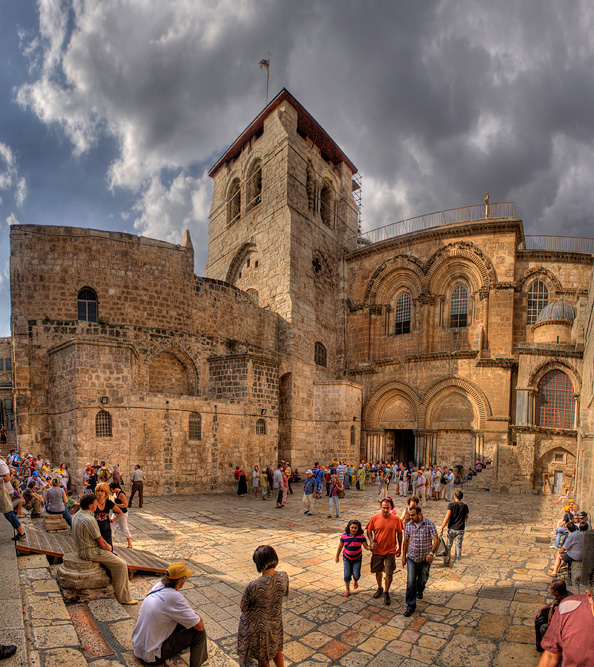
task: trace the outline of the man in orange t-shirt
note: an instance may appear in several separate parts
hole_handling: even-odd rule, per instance
[[[371,517],[366,527],[367,535],[372,553],[371,564],[371,573],[375,574],[378,588],[372,598],[380,598],[383,593],[385,605],[391,605],[389,591],[396,565],[395,559],[401,554],[403,526],[400,519],[396,514],[391,514],[394,504],[391,498],[385,498],[380,504],[380,513]],[[382,572],[384,576],[384,583],[382,587]]]

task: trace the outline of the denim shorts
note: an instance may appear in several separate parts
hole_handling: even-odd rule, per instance
[[[361,573],[362,557],[355,560],[351,560],[343,557],[344,569],[344,581],[347,583],[351,581],[351,577],[356,581],[360,580]]]

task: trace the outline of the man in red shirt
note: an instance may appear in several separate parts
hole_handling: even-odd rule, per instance
[[[394,504],[391,498],[385,498],[380,504],[380,513],[371,517],[366,527],[367,535],[372,553],[371,564],[371,573],[375,574],[378,587],[372,598],[378,598],[384,595],[384,601],[387,606],[391,603],[389,591],[396,565],[395,559],[401,554],[403,524],[397,515],[391,514]],[[382,572],[384,576],[384,583],[382,587]]]
[[[591,667],[594,660],[594,601],[592,593],[593,586],[585,595],[568,596],[560,602],[556,612],[552,618],[549,628],[541,642],[544,652],[539,662],[539,667],[556,667],[562,663],[564,667]]]

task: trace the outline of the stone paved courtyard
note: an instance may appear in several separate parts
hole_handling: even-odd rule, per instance
[[[246,583],[257,575],[250,556],[257,545],[267,543],[278,549],[281,569],[289,573],[291,592],[284,605],[285,663],[306,666],[336,664],[348,667],[420,667],[426,665],[478,667],[519,665],[530,667],[538,662],[533,639],[533,614],[544,604],[550,579],[544,574],[554,552],[549,547],[550,521],[556,510],[550,498],[492,494],[482,490],[464,489],[470,512],[462,563],[457,569],[445,568],[438,558],[433,566],[425,596],[410,619],[403,616],[406,573],[401,568],[395,574],[390,607],[371,599],[376,580],[369,573],[369,552],[365,552],[361,587],[346,600],[343,596],[342,564],[334,561],[339,536],[349,518],[359,518],[364,524],[377,509],[377,489],[369,487],[363,492],[348,491],[338,519],[327,519],[327,501],[317,502],[314,517],[304,516],[300,493],[297,489],[284,509],[275,509],[275,501],[215,495],[148,498],[143,509],[132,508],[129,521],[135,546],[152,552],[170,561],[186,559],[195,573],[183,590],[204,619],[210,643],[210,665],[230,667],[236,663],[236,636],[241,595]],[[112,598],[76,606],[65,605],[54,577],[56,568],[40,555],[18,558],[30,664],[46,667],[110,667],[121,664],[137,667],[141,664],[132,656],[130,639],[138,607],[122,607]],[[136,575],[131,582],[134,595],[140,600],[157,580],[153,577]],[[446,512],[446,502],[428,501],[425,514],[439,526]],[[18,664],[16,658],[5,662],[6,667]],[[398,509],[404,508],[404,499],[396,499]],[[188,655],[176,661],[183,667]]]

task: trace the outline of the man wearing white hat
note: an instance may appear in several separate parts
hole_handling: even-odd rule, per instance
[[[192,572],[186,568],[184,562],[176,562],[169,565],[163,578],[152,588],[143,601],[132,636],[134,655],[147,663],[160,663],[173,657],[190,647],[190,667],[199,667],[208,659],[206,634],[203,621],[194,611],[180,591]]]

